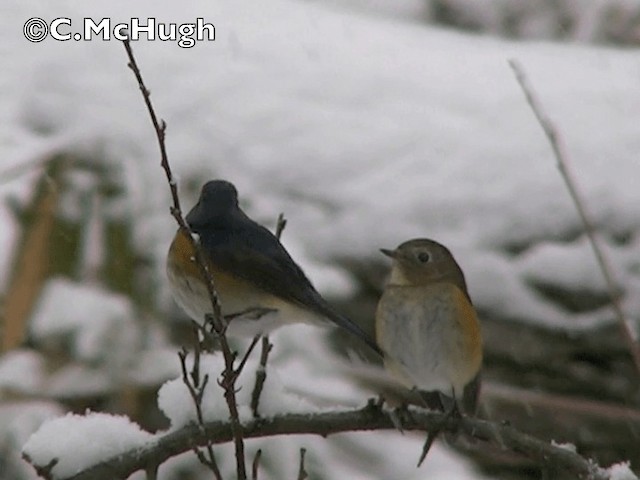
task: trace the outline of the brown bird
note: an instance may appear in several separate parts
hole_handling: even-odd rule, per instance
[[[447,416],[462,412],[474,414],[476,410],[480,383],[480,370],[482,362],[482,339],[479,321],[468,292],[463,272],[448,249],[438,242],[427,239],[415,239],[403,243],[394,250],[381,249],[382,253],[393,259],[391,274],[378,305],[376,315],[376,342],[384,353],[384,365],[391,375],[409,389],[428,392],[422,397],[429,407],[437,406],[447,412]],[[427,441],[420,464],[437,433],[436,431]]]

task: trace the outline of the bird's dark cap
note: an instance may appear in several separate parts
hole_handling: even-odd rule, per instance
[[[199,202],[212,203],[219,203],[224,205],[231,204],[237,204],[238,194],[236,187],[230,182],[223,180],[213,180],[206,183],[202,188]]]
[[[213,180],[206,183],[202,188],[198,202],[186,216],[186,220],[194,231],[206,224],[213,218],[235,210],[238,206],[238,192],[233,184],[224,180]]]

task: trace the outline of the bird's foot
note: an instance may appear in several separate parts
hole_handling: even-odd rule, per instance
[[[415,419],[411,413],[409,409],[407,404],[401,404],[401,405],[393,409],[389,412],[389,416],[394,426],[400,433],[404,433],[403,423],[415,423]]]

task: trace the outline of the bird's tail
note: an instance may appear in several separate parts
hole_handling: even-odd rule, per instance
[[[339,327],[349,332],[361,340],[381,357],[383,357],[383,353],[372,337],[368,334],[358,325],[351,320],[332,309],[327,303],[321,300],[317,304],[319,313],[326,317]]]
[[[383,357],[383,352],[371,336],[365,332],[362,328],[350,320],[345,317],[338,315],[337,317],[333,317],[332,320],[339,326],[345,329],[366,343],[378,356]]]

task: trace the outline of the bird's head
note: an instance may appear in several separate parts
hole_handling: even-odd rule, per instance
[[[389,284],[401,285],[423,285],[436,282],[450,282],[455,284],[466,291],[466,286],[463,273],[450,251],[443,245],[433,240],[427,239],[414,239],[403,243],[394,250],[381,249],[382,253],[394,260]]]
[[[232,183],[222,180],[213,180],[206,183],[202,188],[200,196],[198,201],[185,218],[191,229],[196,232],[215,221],[215,220],[238,210],[238,194],[236,188]]]

